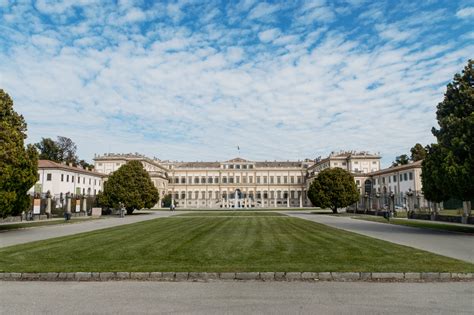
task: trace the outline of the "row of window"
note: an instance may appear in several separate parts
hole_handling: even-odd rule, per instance
[[[375,179],[375,183],[376,185],[383,184],[381,185],[388,183],[397,182],[398,177],[400,182],[411,180],[409,181],[413,180],[413,172],[405,172],[407,173],[403,173],[399,174],[399,176],[396,175],[384,177],[381,177],[381,182],[380,184],[380,179],[376,178]]]
[[[241,165],[237,164],[227,164],[223,165],[224,169],[253,169],[254,167],[254,165],[250,164],[245,164]]]
[[[71,179],[71,183],[74,183],[75,181],[75,176],[73,175],[70,176],[69,174],[61,174],[61,182],[65,182],[63,181],[69,182],[70,178]],[[52,181],[52,175],[51,173],[47,173],[46,176],[46,180],[48,181]],[[95,183],[92,185],[97,185],[97,181],[99,185],[101,184],[101,180],[94,179],[93,183]],[[81,182],[81,176],[77,176],[77,183],[80,184]],[[86,178],[84,177],[82,177],[82,184],[86,184]],[[89,185],[93,184],[92,183],[92,179],[90,177],[88,180]]]
[[[231,193],[215,191],[216,192],[210,191],[188,191],[186,197],[186,192],[182,191],[181,193],[175,192],[173,197],[177,200],[182,199],[234,199],[236,196],[234,192]],[[283,198],[285,199],[289,197],[293,199],[296,198],[300,198],[301,194],[301,191],[290,191],[289,195],[287,191],[269,191],[271,192],[263,191],[258,191],[255,195],[256,199],[272,199],[276,198],[279,199]],[[239,197],[239,199],[248,198],[252,199],[255,197],[253,192],[246,193],[242,192]]]
[[[236,183],[238,184],[242,182],[244,184],[253,184],[254,176],[238,176],[232,177],[222,176],[222,178],[209,176],[210,177],[196,177],[188,176],[186,182],[186,177],[175,177],[169,180],[171,183],[178,184],[219,184],[221,179],[222,184],[231,184]],[[287,183],[293,184],[297,183],[298,184],[302,184],[302,176],[256,176],[255,179],[255,184],[289,184]]]

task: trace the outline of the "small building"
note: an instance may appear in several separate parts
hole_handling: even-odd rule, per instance
[[[67,193],[76,194],[89,195],[93,196],[102,191],[104,174],[94,171],[70,165],[63,164],[48,160],[38,160],[38,173],[39,175],[37,183],[27,192],[31,194],[35,193],[44,194],[49,191],[52,196],[56,196]]]

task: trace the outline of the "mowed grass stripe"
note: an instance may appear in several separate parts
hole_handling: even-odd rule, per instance
[[[344,231],[301,219],[284,216],[217,217],[164,218],[86,233],[0,249],[0,271],[8,272],[111,271],[203,271],[214,272],[237,271],[304,271],[411,272],[423,271],[444,272],[474,272],[474,265],[460,261]]]
[[[226,217],[231,216],[244,216],[248,217],[263,216],[285,216],[287,215],[276,212],[272,212],[266,211],[268,212],[254,211],[235,211],[230,210],[226,211],[196,211],[185,213],[179,214],[173,217],[201,216],[222,216]]]

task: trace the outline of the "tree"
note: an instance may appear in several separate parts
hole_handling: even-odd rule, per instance
[[[120,201],[124,204],[128,214],[132,214],[135,209],[150,208],[154,206],[159,200],[159,193],[157,189],[153,184],[148,173],[139,161],[130,161],[123,165],[116,171],[112,173],[104,185],[104,191],[100,198],[102,205],[113,208],[118,208]]]
[[[473,60],[469,60],[461,74],[455,74],[453,81],[447,85],[447,89],[443,101],[438,104],[436,114],[440,129],[432,128],[432,133],[437,139],[439,147],[432,150],[438,154],[434,159],[439,163],[431,165],[427,163],[422,170],[426,177],[426,184],[436,186],[436,191],[446,191],[448,196],[464,200],[472,200],[474,197],[474,119],[474,77]],[[429,173],[430,172],[443,177],[443,182],[434,181],[434,175]]]
[[[168,207],[169,208],[171,206],[172,198],[171,194],[167,194],[162,198],[162,202],[164,207]]]
[[[94,165],[92,164],[90,164],[84,160],[80,160],[78,163],[78,165],[84,168],[85,169],[94,169]]]
[[[38,157],[36,150],[32,145],[24,146],[24,140],[26,137],[27,125],[22,115],[17,114],[13,109],[13,102],[9,95],[0,88],[0,193],[0,216],[5,217],[9,215],[15,215],[20,213],[28,208],[30,200],[27,194],[28,190],[36,183],[38,175],[38,167],[37,163]]]
[[[39,159],[49,160],[57,162],[62,162],[61,157],[60,149],[56,142],[50,138],[42,138],[42,140],[34,145],[38,150],[39,152]]]
[[[340,168],[334,168],[321,171],[311,184],[308,191],[308,197],[313,204],[313,205],[324,208],[331,208],[334,213],[337,213],[338,208],[345,207],[355,203],[359,200],[359,193],[352,175],[348,172]]]
[[[411,155],[411,160],[414,162],[418,161],[423,160],[426,158],[427,152],[427,148],[423,147],[420,143],[416,143],[415,146],[410,149]]]
[[[77,148],[76,144],[69,138],[61,136],[58,136],[57,145],[59,147],[60,157],[60,161],[73,164],[76,165],[78,164],[78,158],[76,154]]]
[[[397,156],[395,161],[393,162],[392,163],[392,167],[400,165],[405,165],[409,163],[409,159],[407,155],[406,154],[402,154],[404,155]]]
[[[447,155],[447,151],[437,144],[428,145],[428,153],[422,164],[422,172],[421,176],[422,182],[422,190],[424,195],[427,200],[433,201],[438,203],[449,199],[448,191],[445,187],[447,186],[446,172],[444,168],[439,166],[443,166]]]

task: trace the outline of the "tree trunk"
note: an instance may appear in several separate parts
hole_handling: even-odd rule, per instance
[[[333,207],[332,210],[334,214],[337,214],[338,213],[337,208],[338,207]]]
[[[133,209],[128,208],[126,209],[127,211],[127,215],[131,215],[133,213],[134,209],[132,208]]]

